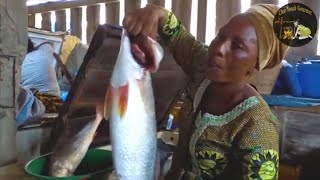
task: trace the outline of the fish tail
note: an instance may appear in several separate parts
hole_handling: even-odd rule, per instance
[[[128,83],[127,83],[124,85],[119,87],[118,105],[118,112],[120,116],[121,119],[125,114],[127,109],[128,99]]]

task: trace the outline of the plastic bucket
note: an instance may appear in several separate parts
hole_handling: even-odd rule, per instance
[[[25,165],[25,172],[29,175],[36,179],[43,180],[82,180],[96,178],[103,177],[109,172],[113,171],[112,160],[112,152],[107,150],[97,149],[88,150],[85,156],[78,167],[73,176],[65,177],[52,177],[47,175],[48,170],[47,166],[50,157],[52,153],[41,156],[32,160]]]

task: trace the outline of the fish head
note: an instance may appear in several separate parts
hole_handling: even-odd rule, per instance
[[[51,167],[50,168],[50,176],[57,177],[67,177],[73,175],[73,171],[75,168],[68,162],[64,160],[65,161],[61,161],[55,160],[54,161]]]
[[[143,67],[146,71],[155,72],[159,69],[159,65],[163,57],[163,49],[159,43],[151,38],[143,34],[140,34],[134,37],[130,36],[131,48],[131,52],[133,56],[137,63]]]

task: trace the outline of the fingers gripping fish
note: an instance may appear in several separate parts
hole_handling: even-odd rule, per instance
[[[117,60],[113,71],[106,97],[105,104],[105,118],[110,120],[111,134],[111,138],[113,153],[113,160],[116,173],[119,179],[124,180],[152,180],[156,178],[156,154],[157,150],[156,135],[156,127],[154,99],[150,73],[157,71],[160,62],[163,57],[163,49],[156,41],[146,36],[140,35],[131,39],[124,30],[122,36],[121,45]]]

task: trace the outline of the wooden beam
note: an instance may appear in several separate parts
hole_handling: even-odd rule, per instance
[[[165,0],[148,0],[148,3],[163,7],[165,7]]]
[[[137,9],[141,7],[141,0],[125,0],[125,14],[126,14],[130,13]]]
[[[48,13],[42,13],[41,16],[42,16],[41,29],[51,31],[51,12],[46,12]]]
[[[62,32],[66,31],[66,12],[65,10],[62,10],[54,12],[56,13],[56,20],[55,27],[55,31],[64,31]]]
[[[192,0],[173,0],[172,3],[172,12],[181,20],[183,24],[186,28],[188,30],[190,30],[190,28],[191,14]]]
[[[272,4],[276,4],[277,5],[278,4],[278,0],[251,0],[251,5],[262,3]]]
[[[120,7],[120,2],[117,2],[113,3],[107,3],[105,4],[106,8],[106,23],[111,24],[119,25],[119,21]]]
[[[91,44],[90,43],[95,32],[100,23],[100,5],[92,5],[87,7],[87,44]]]
[[[82,8],[74,8],[72,9],[71,10],[71,20],[70,24],[71,28],[71,35],[77,36],[77,37],[81,39],[82,37]]]
[[[198,3],[198,9],[197,32],[197,39],[200,41],[205,42],[206,30],[207,10],[207,0],[199,0]]]
[[[28,27],[35,27],[35,14],[31,14],[29,15],[28,16]]]
[[[63,1],[51,2],[43,3],[36,5],[28,6],[28,14],[44,13],[45,12],[61,10],[61,9],[74,8],[82,6],[88,6],[97,4],[102,3],[120,2],[120,0],[65,0]]]

